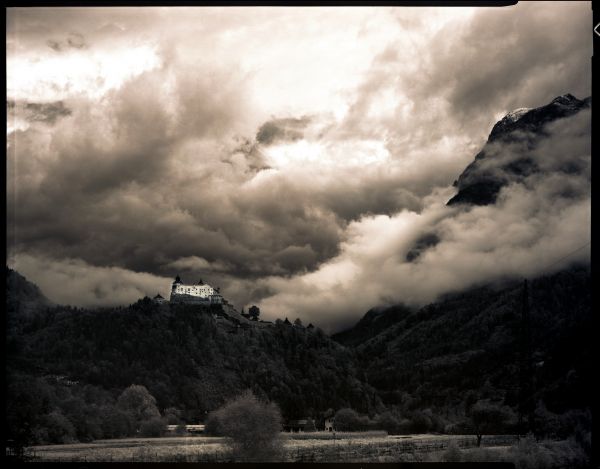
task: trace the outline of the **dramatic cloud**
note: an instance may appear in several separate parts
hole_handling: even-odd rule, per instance
[[[265,310],[279,309],[279,314],[294,317],[298,314],[329,329],[352,324],[357,318],[353,313],[358,305],[363,311],[371,305],[402,301],[409,305],[421,305],[434,300],[442,292],[449,292],[500,279],[532,276],[564,267],[572,262],[589,262],[591,214],[591,157],[590,148],[591,126],[590,111],[584,110],[573,117],[550,123],[545,130],[549,134],[536,149],[515,148],[511,143],[497,149],[496,159],[491,159],[489,164],[499,167],[505,163],[503,149],[512,159],[527,155],[539,165],[541,170],[503,188],[495,205],[455,208],[444,205],[453,190],[435,192],[425,203],[427,208],[420,213],[404,211],[391,217],[367,216],[349,225],[347,239],[342,245],[340,254],[320,267],[317,271],[289,280],[272,277],[264,282],[278,293],[261,302]],[[418,258],[411,258],[416,246],[420,250]],[[566,254],[567,260],[558,263]]]
[[[239,308],[255,301],[266,317],[297,316],[332,330],[351,323],[373,305],[398,301],[421,305],[443,293],[505,276],[531,274],[554,253],[567,252],[585,238],[589,214],[589,111],[547,129],[552,136],[534,151],[541,173],[505,186],[497,205],[464,211],[444,204],[456,191],[450,186],[483,145],[494,122],[514,108],[539,106],[568,91],[580,98],[590,95],[591,5],[582,1],[481,9],[449,8],[11,8],[7,12],[8,174],[8,235],[10,260],[54,301],[85,305],[130,303],[143,294],[168,293],[169,279],[178,273],[191,282],[200,278],[217,286]],[[498,148],[499,158],[511,158],[523,148]],[[52,277],[76,280],[77,290]]]

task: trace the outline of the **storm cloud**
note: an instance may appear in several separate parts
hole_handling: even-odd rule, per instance
[[[291,9],[197,8],[183,9],[123,8],[9,9],[7,14],[8,172],[7,208],[9,264],[35,282],[52,301],[81,305],[126,304],[145,294],[168,293],[169,279],[178,273],[191,282],[200,278],[216,286],[239,308],[257,302],[266,318],[301,317],[331,331],[350,324],[372,306],[400,301],[415,305],[434,300],[438,295],[502,277],[536,274],[553,255],[574,249],[589,239],[589,111],[547,127],[551,137],[533,151],[540,170],[523,181],[510,181],[494,206],[465,209],[444,206],[456,191],[450,186],[482,147],[494,123],[513,108],[541,106],[567,91],[582,99],[590,94],[590,3],[575,2],[488,9],[346,8]],[[497,155],[505,159],[522,148],[500,148]]]
[[[591,214],[591,122],[589,110],[583,110],[574,116],[550,123],[545,129],[548,135],[534,151],[524,148],[519,151],[509,144],[496,150],[501,157],[505,150],[513,159],[527,155],[540,166],[541,170],[524,178],[512,180],[501,191],[497,202],[493,205],[448,207],[444,204],[455,191],[451,188],[438,191],[427,198],[426,208],[420,213],[405,210],[392,216],[366,216],[348,226],[346,238],[339,255],[323,264],[317,271],[289,280],[272,277],[264,282],[279,292],[262,303],[266,309],[280,307],[283,314],[294,317],[299,310],[308,319],[334,329],[342,324],[351,325],[357,318],[350,313],[358,302],[364,312],[370,305],[400,302],[413,306],[419,306],[435,300],[442,292],[446,293],[497,280],[533,276],[563,268],[573,262],[589,262]],[[490,167],[500,167],[506,162],[502,157],[490,160]],[[576,162],[578,170],[564,170],[567,162]]]

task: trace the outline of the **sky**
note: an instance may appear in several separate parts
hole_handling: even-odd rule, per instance
[[[581,99],[591,95],[592,2],[524,2],[505,8],[264,7],[8,8],[7,13],[7,189],[8,264],[37,284],[53,302],[80,306],[125,305],[156,292],[168,297],[174,275],[193,284],[200,279],[220,288],[223,295],[239,309],[257,304],[264,319],[299,318],[331,332],[353,325],[369,308],[396,303],[421,306],[443,295],[488,282],[547,273],[553,261],[587,244],[590,238],[589,110],[550,130],[548,140],[535,156],[546,170],[522,183],[515,182],[504,188],[496,204],[465,209],[444,205],[457,192],[452,184],[485,143],[493,124],[515,108],[542,106],[568,92]],[[433,235],[438,242],[410,261],[406,258],[416,242]],[[582,161],[576,174],[555,171],[567,158]],[[570,256],[570,260],[587,262],[589,246]]]

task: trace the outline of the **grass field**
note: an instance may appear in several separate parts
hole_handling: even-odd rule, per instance
[[[284,452],[280,458],[285,461],[333,462],[337,461],[376,462],[407,461],[421,461],[430,460],[427,455],[442,454],[451,441],[458,448],[472,448],[475,444],[475,438],[470,436],[431,435],[389,436],[383,432],[338,433],[315,432],[315,433],[283,434],[284,442]],[[108,461],[119,462],[139,461],[144,462],[224,462],[233,460],[225,438],[198,436],[188,437],[135,438],[111,440],[98,440],[90,443],[38,446],[29,448],[29,452],[38,461],[65,462],[69,461],[82,462]],[[511,436],[484,437],[483,445],[507,446],[515,442],[515,437]]]

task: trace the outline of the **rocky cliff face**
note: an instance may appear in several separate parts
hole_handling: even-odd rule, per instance
[[[476,156],[474,161],[468,165],[454,184],[458,189],[458,193],[448,201],[447,205],[467,204],[476,205],[487,205],[495,203],[500,190],[509,183],[521,180],[540,171],[539,161],[532,153],[542,142],[550,136],[552,124],[560,125],[559,120],[568,118],[591,106],[591,96],[581,101],[569,93],[558,97],[545,106],[533,109],[522,108],[508,114],[501,120],[495,124],[483,149]],[[562,170],[574,172],[578,169],[568,165]]]

